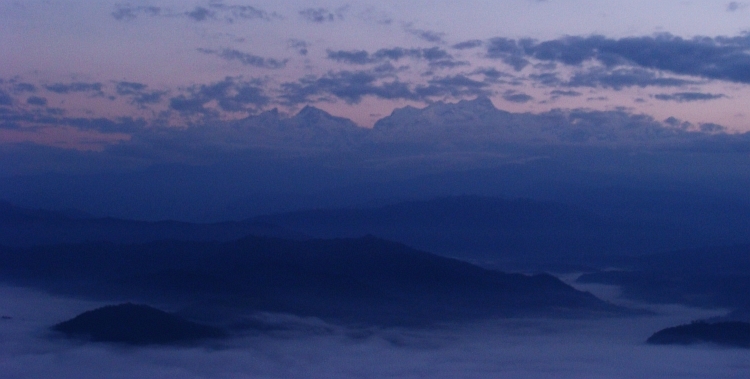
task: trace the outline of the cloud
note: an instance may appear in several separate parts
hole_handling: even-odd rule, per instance
[[[124,138],[129,137],[123,133],[132,133],[143,130],[146,124],[146,120],[124,117],[111,119],[100,117],[65,117],[65,111],[58,108],[47,107],[48,101],[45,97],[30,96],[25,103],[35,106],[31,109],[21,107],[2,112],[0,107],[0,129],[12,129],[21,130],[25,133],[31,133],[44,131],[57,130],[57,132],[51,132],[55,139],[48,141],[50,145],[59,145],[86,146],[92,144],[85,149],[100,149],[103,144],[120,142]],[[97,142],[85,140],[89,137],[96,139],[102,139]],[[84,139],[76,141],[76,136]],[[102,136],[109,133],[111,136]]]
[[[464,61],[460,61],[449,59],[443,59],[441,60],[434,60],[429,62],[430,67],[437,68],[453,68],[463,66],[467,66],[471,63]]]
[[[355,65],[361,65],[377,63],[382,63],[389,60],[393,61],[397,61],[401,59],[408,58],[428,61],[430,66],[440,68],[449,68],[468,64],[467,62],[457,61],[446,51],[438,47],[424,48],[397,48],[386,48],[378,50],[371,54],[364,50],[337,50],[339,51],[328,50],[327,55],[328,59],[344,63]]]
[[[289,59],[280,60],[269,58],[265,58],[248,53],[241,52],[237,50],[233,49],[212,50],[212,49],[199,48],[196,50],[204,54],[215,55],[225,60],[232,61],[239,61],[241,64],[260,68],[275,69],[279,69],[285,67]]]
[[[43,97],[34,96],[30,96],[32,97],[27,98],[27,104],[41,106],[46,106],[47,104],[47,99]]]
[[[45,85],[46,89],[52,92],[60,94],[65,94],[83,92],[88,92],[93,94],[93,96],[104,96],[102,83],[97,83],[74,82],[66,84],[62,83],[57,83],[49,85]]]
[[[699,128],[701,132],[708,133],[722,133],[726,131],[726,129],[724,126],[713,123],[702,123]]]
[[[130,95],[134,94],[139,93],[145,89],[148,86],[142,83],[128,82],[123,81],[116,83],[116,92],[120,95]]]
[[[531,96],[527,94],[510,90],[511,91],[507,91],[503,94],[503,98],[507,101],[513,102],[516,103],[526,103],[535,99]]]
[[[454,97],[477,96],[487,96],[492,93],[486,88],[490,85],[485,82],[476,81],[464,75],[460,74],[459,75],[440,77],[430,79],[427,86],[417,86],[415,93],[419,95],[423,101],[430,97],[439,97],[450,96]]]
[[[203,7],[197,6],[193,10],[185,12],[185,15],[192,19],[196,21],[204,21],[215,17],[215,12]]]
[[[166,93],[165,91],[147,91],[147,85],[140,83],[122,81],[120,82],[116,82],[116,93],[121,96],[125,96],[130,97],[130,103],[136,105],[143,107],[149,104],[153,104],[160,103]]]
[[[514,40],[500,37],[488,40],[486,57],[490,58],[501,59],[503,62],[512,67],[517,71],[521,70],[531,63],[526,59],[523,48],[523,43],[520,44]]]
[[[428,42],[435,43],[444,43],[444,39],[445,33],[427,30],[413,28],[411,23],[404,25],[404,30],[408,33],[421,39]]]
[[[595,87],[610,88],[616,90],[634,86],[643,87],[651,86],[662,87],[678,87],[696,83],[692,81],[676,78],[664,77],[651,70],[640,68],[625,67],[621,68],[611,69],[604,67],[596,67],[585,71],[576,73],[568,82],[560,84],[573,87]],[[557,83],[547,83],[545,84],[552,85]]]
[[[145,120],[140,118],[124,117],[113,118],[115,119],[103,118],[61,118],[57,120],[57,125],[66,125],[75,127],[82,130],[93,130],[105,133],[133,133],[143,131],[147,124]]]
[[[304,19],[309,22],[316,23],[320,23],[333,22],[337,20],[343,20],[343,10],[338,10],[334,12],[331,11],[326,8],[307,8],[299,11],[300,16]]]
[[[231,23],[240,20],[251,20],[258,19],[267,21],[276,18],[281,18],[275,13],[271,13],[255,7],[246,5],[227,5],[221,2],[213,1],[205,6],[198,5],[191,9],[178,11],[160,7],[152,6],[134,6],[127,4],[119,4],[115,5],[115,10],[111,13],[112,17],[119,21],[131,21],[142,15],[153,17],[183,17],[197,22],[201,22],[211,20],[219,20]]]
[[[533,74],[529,75],[529,78],[537,82],[547,86],[558,86],[562,84],[562,80],[559,77],[557,73],[549,72],[538,74]]]
[[[493,67],[489,68],[480,68],[474,71],[473,74],[480,74],[485,76],[485,80],[495,82],[499,82],[501,77],[512,77],[512,75],[502,72]]]
[[[188,89],[188,93],[170,98],[169,106],[173,110],[177,111],[186,116],[199,115],[218,117],[220,110],[230,112],[252,112],[269,103],[270,99],[265,94],[260,81],[240,81],[234,78],[228,77],[221,81],[211,84],[194,86]],[[218,109],[208,106],[215,101]]]
[[[115,7],[116,9],[111,13],[112,17],[119,21],[130,21],[136,19],[139,15],[143,14],[151,16],[158,16],[162,13],[162,8],[153,6],[133,6],[121,4],[117,4]]]
[[[668,125],[673,128],[677,128],[685,130],[691,129],[690,128],[694,125],[690,123],[691,122],[681,120],[674,117],[669,117],[662,122],[667,125]]]
[[[571,97],[575,97],[583,95],[579,92],[574,91],[570,90],[554,90],[549,93],[554,97],[565,96]]]
[[[677,92],[679,93],[667,94],[659,94],[652,96],[658,100],[669,101],[686,102],[697,101],[701,101],[712,100],[716,99],[725,98],[726,96],[722,94],[717,94],[694,92]]]
[[[215,11],[220,12],[226,21],[231,22],[242,19],[243,20],[248,20],[259,19],[268,21],[274,18],[280,18],[280,16],[275,13],[270,13],[264,10],[252,6],[244,5],[228,5],[218,2],[213,2],[208,6]]]
[[[332,60],[349,64],[360,65],[368,64],[373,63],[377,61],[373,56],[372,58],[367,51],[363,50],[353,50],[347,51],[341,50],[337,51],[327,50],[327,58]]]
[[[30,92],[36,92],[37,90],[36,86],[32,84],[23,82],[19,83],[15,83],[13,86],[13,91],[17,93]]]
[[[452,58],[453,57],[444,50],[437,47],[430,48],[414,48],[410,49],[398,48],[382,49],[377,51],[374,55],[377,58],[382,58],[396,60],[407,57],[422,59],[429,61],[433,61]]]
[[[747,5],[743,3],[735,2],[737,1],[733,1],[729,3],[728,3],[726,7],[726,11],[730,12],[734,12],[741,9],[746,7]]]
[[[340,99],[350,104],[360,103],[364,96],[371,96],[383,99],[396,99],[422,101],[426,101],[434,97],[443,97],[486,96],[492,94],[489,90],[489,83],[472,79],[462,74],[450,76],[434,77],[428,80],[426,84],[414,85],[392,78],[392,72],[396,69],[389,65],[388,67],[379,66],[372,70],[330,72],[320,77],[306,77],[294,82],[283,83],[281,96],[287,104],[300,104],[317,101],[330,101],[331,97]]]
[[[357,16],[360,20],[367,22],[374,23],[380,25],[389,25],[393,23],[393,19],[390,14],[382,11],[379,11],[371,7],[359,13]]]
[[[311,77],[303,78],[296,82],[282,83],[282,98],[289,104],[301,104],[316,100],[325,100],[325,97],[331,95],[352,104],[359,103],[364,96],[373,96],[385,99],[416,99],[417,97],[409,88],[408,84],[395,80],[384,82],[378,82],[381,76],[369,71],[342,71],[338,72],[331,72],[321,77]]]
[[[482,46],[484,43],[480,40],[468,40],[470,41],[466,41],[452,45],[451,47],[458,50],[462,50],[476,48]]]
[[[587,61],[596,61],[610,68],[621,66],[657,70],[682,75],[686,75],[709,79],[716,79],[742,83],[750,83],[750,33],[735,37],[696,37],[688,39],[668,34],[662,34],[654,36],[612,39],[601,36],[580,37],[572,36],[541,42],[530,40],[515,40],[504,38],[492,38],[487,45],[487,57],[502,60],[517,69],[524,67],[524,60],[532,59],[562,63],[568,65],[580,65]]]
[[[287,46],[292,49],[298,52],[298,54],[303,55],[301,56],[306,56],[308,53],[309,44],[305,41],[296,39],[289,39],[287,42]]]
[[[8,106],[13,104],[13,99],[9,94],[2,90],[0,90],[0,105],[6,105]]]

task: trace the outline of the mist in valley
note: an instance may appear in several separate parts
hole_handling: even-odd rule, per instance
[[[6,378],[120,378],[129,377],[152,378],[174,377],[191,378],[421,378],[425,377],[444,378],[573,378],[580,377],[629,378],[647,377],[680,378],[693,377],[738,378],[746,376],[750,366],[750,351],[706,345],[684,347],[646,345],[644,340],[657,329],[722,314],[724,310],[705,310],[680,306],[653,306],[656,315],[597,319],[518,319],[490,320],[462,325],[443,325],[432,328],[348,328],[326,324],[319,320],[283,316],[265,315],[271,319],[311,326],[308,330],[292,329],[261,334],[253,333],[195,347],[135,347],[102,343],[83,343],[62,339],[49,331],[50,325],[98,305],[94,302],[54,296],[23,288],[3,286],[0,310],[7,318],[0,323],[0,369]]]

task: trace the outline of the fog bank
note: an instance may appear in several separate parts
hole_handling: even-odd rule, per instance
[[[582,377],[619,378],[659,377],[664,378],[741,378],[750,374],[750,351],[703,346],[684,347],[644,345],[645,339],[656,330],[718,313],[681,307],[660,307],[661,315],[597,320],[502,320],[429,330],[407,330],[397,329],[348,331],[335,327],[323,333],[283,332],[273,335],[246,335],[206,347],[178,348],[161,347],[133,348],[100,344],[85,344],[50,338],[46,330],[48,326],[100,305],[95,303],[55,297],[25,289],[2,287],[0,291],[0,313],[11,318],[0,321],[0,370],[5,378],[161,378],[170,377],[193,378],[462,378],[578,378]]]

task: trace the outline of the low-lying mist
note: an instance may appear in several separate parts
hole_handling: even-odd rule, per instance
[[[745,378],[750,371],[750,351],[704,346],[681,347],[645,345],[644,340],[654,332],[662,328],[720,314],[720,310],[702,310],[677,306],[653,307],[658,315],[621,318],[589,319],[509,319],[425,329],[350,329],[334,326],[321,327],[322,321],[300,319],[291,321],[311,324],[311,329],[299,328],[262,334],[252,333],[222,341],[211,342],[199,347],[150,347],[140,348],[66,341],[48,332],[48,326],[103,304],[52,296],[27,289],[4,286],[0,290],[0,345],[0,370],[4,378],[344,378],[576,378],[584,377],[613,378],[659,377],[664,378]],[[278,322],[290,321],[289,316],[279,317]]]

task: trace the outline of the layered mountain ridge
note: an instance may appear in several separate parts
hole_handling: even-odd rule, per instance
[[[505,317],[546,317],[608,315],[623,314],[624,310],[602,301],[590,294],[578,291],[547,274],[532,275],[510,274],[484,269],[466,262],[438,256],[370,236],[361,238],[298,241],[261,237],[248,237],[232,242],[190,242],[166,241],[143,244],[94,243],[26,248],[0,248],[0,278],[7,282],[64,294],[112,300],[116,299],[151,303],[170,304],[172,308],[182,308],[186,313],[223,322],[254,312],[286,313],[303,317],[317,317],[330,322],[360,325],[383,325],[426,326],[444,322],[458,322]]]

